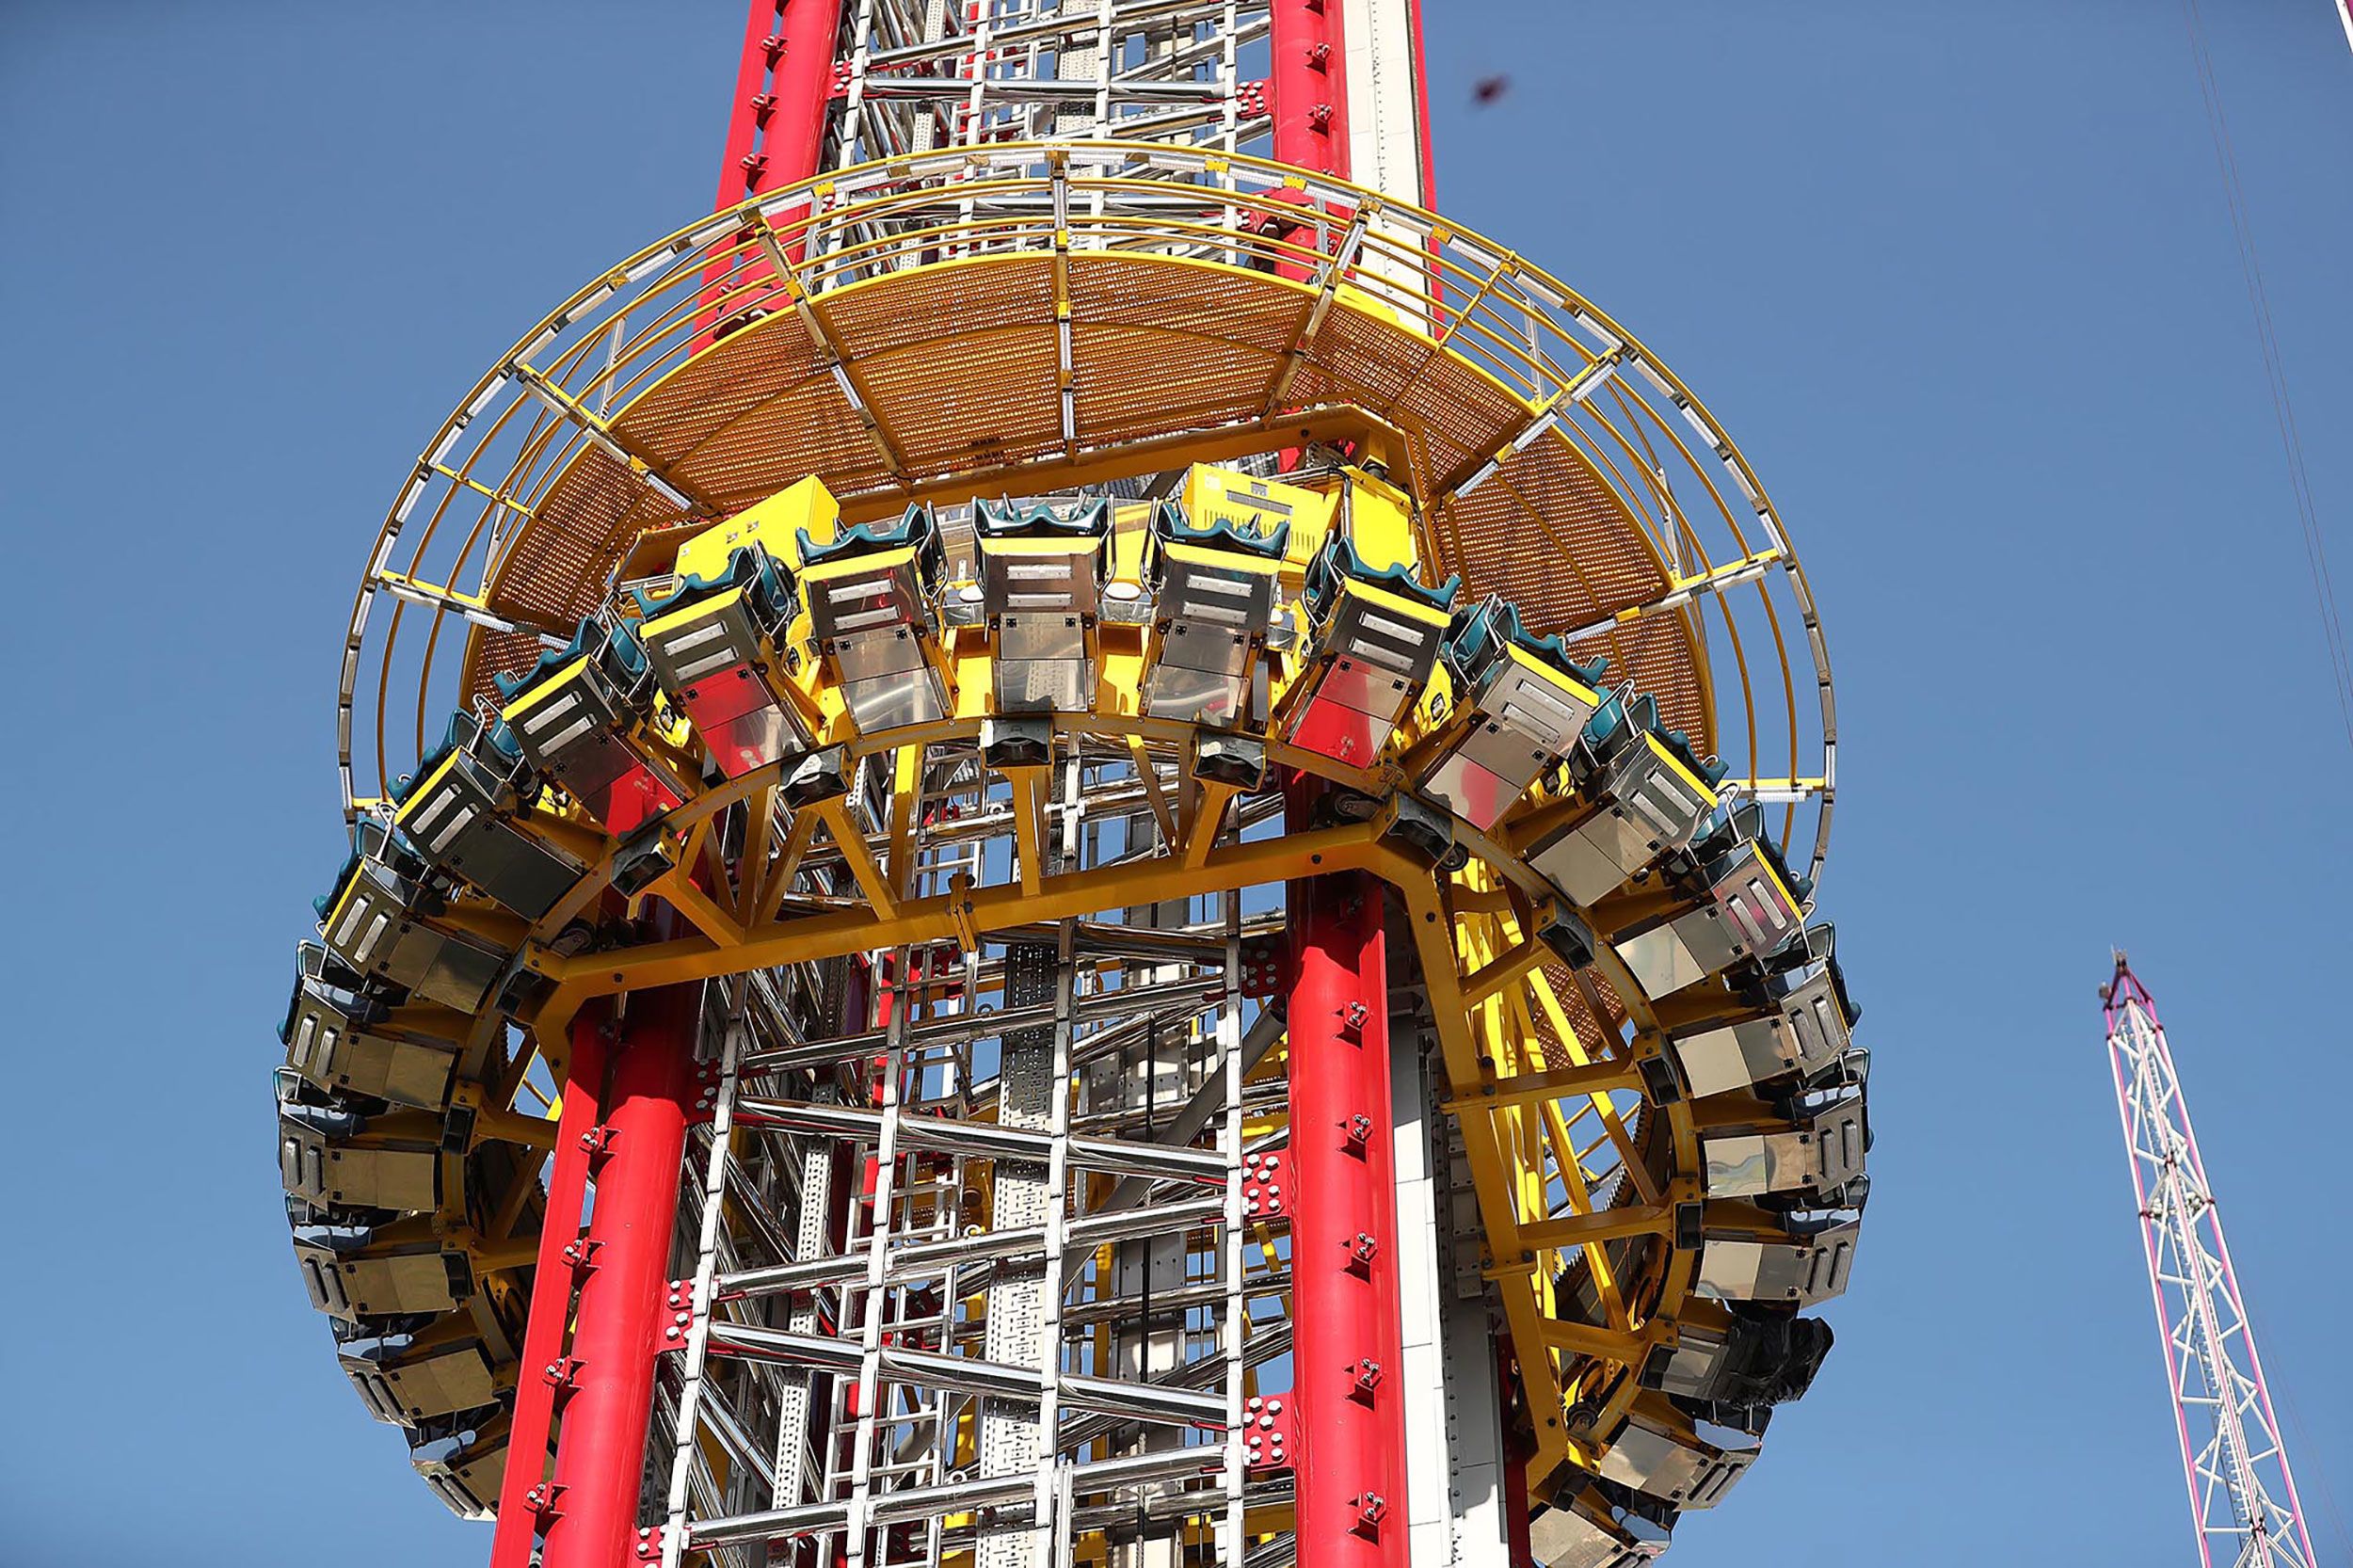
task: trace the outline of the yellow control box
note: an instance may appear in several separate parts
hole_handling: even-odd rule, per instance
[[[819,544],[829,541],[838,531],[840,508],[831,492],[812,474],[694,536],[679,549],[675,569],[680,578],[715,579],[724,573],[733,550],[756,541],[773,557],[796,568],[800,565],[797,532],[805,528]]]

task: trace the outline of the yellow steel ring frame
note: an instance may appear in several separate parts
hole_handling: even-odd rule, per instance
[[[1826,849],[1835,735],[1826,653],[1801,568],[1764,490],[1711,417],[1641,345],[1548,274],[1426,212],[1271,163],[1158,146],[1090,143],[960,151],[867,166],[753,200],[656,243],[584,289],[505,355],[426,449],[381,531],[355,605],[341,682],[338,740],[348,811],[374,820],[451,706],[494,707],[492,676],[522,670],[635,578],[661,578],[679,541],[811,475],[840,500],[841,526],[893,518],[910,504],[1054,491],[1318,442],[1382,453],[1425,581],[1456,572],[1657,700],[1661,724],[1729,760],[1723,791],[1772,807],[1784,892],[1801,903]],[[1444,711],[1419,704],[1381,758],[1353,768],[1256,729],[1268,767],[1310,774],[1378,803],[1372,819],[1257,842],[1226,830],[1237,790],[1192,775],[1205,733],[1139,711],[1137,662],[1105,659],[1092,709],[1052,715],[1056,743],[1175,768],[1160,856],[1059,877],[1020,874],[942,897],[901,897],[907,824],[879,856],[837,797],[787,813],[776,803],[797,757],[699,785],[693,733],[666,708],[654,727],[687,796],[658,824],[668,868],[632,890],[674,902],[693,932],[569,952],[576,919],[606,898],[626,846],[558,793],[518,820],[583,867],[578,882],[532,921],[459,888],[419,922],[513,954],[515,1017],[486,1005],[466,1022],[447,1094],[470,1108],[468,1140],[438,1148],[434,1202],[413,1224],[470,1259],[465,1334],[481,1336],[490,1383],[510,1380],[537,1180],[499,1148],[544,1144],[552,1126],[515,1107],[534,1079],[561,1087],[567,1021],[591,997],[1040,922],[1353,868],[1394,886],[1415,931],[1535,1446],[1529,1481],[1602,1465],[1660,1353],[1723,1324],[1722,1305],[1695,1296],[1696,1233],[1781,1235],[1770,1213],[1703,1192],[1701,1142],[1710,1128],[1756,1122],[1754,1096],[1663,1088],[1655,1064],[1683,1032],[1740,1013],[1719,974],[1661,1000],[1636,980],[1618,943],[1696,905],[1665,887],[1637,885],[1580,905],[1529,864],[1535,840],[1581,808],[1574,783],[1555,768],[1491,828],[1450,823],[1462,863],[1436,869],[1395,831],[1415,791],[1402,764],[1444,728]],[[816,659],[799,676],[819,744],[904,768],[928,746],[976,746],[987,719],[987,648],[963,642],[949,660],[956,705],[932,723],[861,732]],[[739,805],[788,836],[763,852],[847,866],[862,899],[795,892],[792,864],[712,898],[721,821]],[[1563,918],[1593,932],[1591,962],[1573,968],[1545,936]],[[1304,648],[1269,654],[1274,712],[1307,667]]]

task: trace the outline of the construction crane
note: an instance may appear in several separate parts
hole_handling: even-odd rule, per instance
[[[2101,988],[2109,1053],[2201,1563],[2237,1568],[2314,1568],[2317,1563],[2223,1230],[2218,1206],[2204,1168],[2166,1034],[2150,993],[2119,951],[2112,980]]]
[[[352,1384],[448,1507],[495,1523],[496,1568],[648,1565],[1613,1568],[1656,1557],[1683,1512],[1721,1502],[1831,1343],[1811,1307],[1844,1290],[1866,1193],[1865,1056],[1815,886],[1828,846],[1836,733],[1824,635],[1781,514],[1720,424],[1635,336],[1526,257],[1432,213],[1417,7],[1399,0],[755,0],[714,213],[600,270],[492,364],[406,470],[363,571],[341,660],[337,739],[353,852],[320,904],[281,1034],[280,1159],[300,1266]]]

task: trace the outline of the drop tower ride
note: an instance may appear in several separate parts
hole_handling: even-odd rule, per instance
[[[353,854],[320,904],[283,1028],[279,1152],[298,1262],[351,1383],[448,1507],[492,1520],[496,1568],[674,1565],[1601,1568],[1655,1557],[1682,1512],[1720,1502],[1830,1344],[1811,1307],[1844,1289],[1865,1192],[1865,1064],[1828,925],[1809,922],[1831,816],[1835,710],[1815,605],[1779,513],[1716,419],[1635,337],[1533,263],[1433,214],[1418,5],[1402,0],[756,0],[744,38],[716,212],[601,271],[494,362],[412,464],[365,564],[342,659],[337,736]]]

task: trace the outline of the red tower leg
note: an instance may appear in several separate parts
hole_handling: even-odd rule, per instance
[[[490,1561],[493,1568],[529,1568],[546,1497],[545,1472],[557,1385],[548,1369],[560,1367],[582,1251],[577,1243],[592,1153],[597,1144],[607,1050],[603,1032],[610,1013],[601,1002],[583,1009],[570,1024],[568,1072],[536,1266],[532,1303],[520,1351],[520,1366]]]
[[[818,172],[833,86],[842,0],[751,0],[714,210],[728,208],[748,197],[798,183]]]
[[[1290,885],[1297,968],[1289,998],[1290,1216],[1293,1270],[1297,1531],[1300,1568],[1403,1568],[1408,1560],[1399,1297],[1384,928],[1380,884],[1351,872]]]
[[[631,995],[614,1057],[587,1241],[589,1256],[579,1295],[554,1468],[554,1500],[545,1532],[544,1568],[617,1568],[635,1560],[635,1531],[686,1129],[695,1094],[694,1051],[702,987],[690,984]]]
[[[1275,161],[1316,172],[1346,177],[1350,168],[1344,46],[1338,0],[1273,0],[1270,18],[1273,152]]]

